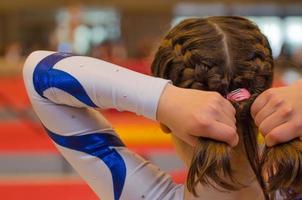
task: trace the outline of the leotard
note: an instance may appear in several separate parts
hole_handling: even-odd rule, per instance
[[[170,176],[126,147],[110,124],[97,109],[105,109],[112,108],[122,111],[129,111],[156,121],[156,113],[159,99],[165,87],[170,81],[164,79],[147,76],[98,59],[64,53],[44,51],[36,51],[27,58],[23,70],[23,75],[27,91],[34,109],[49,136],[59,151],[94,191],[101,200],[139,200],[143,199],[154,200],[182,200],[184,195],[184,186],[173,182]]]

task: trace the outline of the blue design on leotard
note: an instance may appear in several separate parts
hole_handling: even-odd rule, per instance
[[[61,146],[71,149],[83,152],[99,158],[108,166],[110,170],[112,175],[112,179],[114,186],[114,199],[117,200],[119,199],[123,188],[126,176],[126,166],[123,159],[119,154],[113,147],[123,147],[124,145],[121,140],[117,137],[111,134],[105,133],[94,133],[86,135],[76,136],[64,136],[56,134],[46,129],[49,135],[55,143]]]
[[[64,136],[56,134],[46,129],[49,135],[57,144],[70,149],[86,153],[99,158],[107,165],[111,172],[114,191],[114,199],[117,200],[120,198],[124,185],[126,177],[126,166],[122,156],[112,147],[120,147],[124,145],[118,137],[110,134],[96,133],[79,136]],[[41,97],[46,98],[43,94],[45,90],[52,87],[54,88],[58,88],[68,93],[87,105],[93,107],[97,107],[90,98],[83,87],[77,79],[65,72],[57,69],[53,69],[54,65],[63,59],[74,55],[67,53],[55,53],[48,56],[39,62],[34,71],[33,80],[34,88]]]
[[[68,93],[73,96],[80,101],[85,104],[92,107],[97,107],[90,98],[78,80],[69,74],[61,70],[53,69],[54,65],[63,59],[69,57],[74,56],[73,54],[65,53],[55,53],[46,57],[39,62],[36,67],[34,71],[33,78],[34,87],[37,92],[40,96],[44,97],[43,92],[47,89],[52,87],[60,89]]]

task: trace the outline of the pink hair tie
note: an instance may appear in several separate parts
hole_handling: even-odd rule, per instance
[[[239,88],[235,90],[230,92],[230,93],[227,94],[226,98],[229,100],[236,101],[240,101],[244,100],[249,99],[251,95],[249,91],[247,89],[243,88]]]

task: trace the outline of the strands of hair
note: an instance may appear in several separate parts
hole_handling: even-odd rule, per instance
[[[266,147],[263,152],[262,157],[261,165],[261,169],[263,173],[267,173],[268,185],[268,191],[272,197],[276,196],[276,191],[279,191],[281,195],[285,197],[289,200],[293,200],[302,194],[302,144],[301,140],[297,139],[287,143],[281,144],[275,147],[270,148]]]
[[[211,91],[216,91],[225,97],[228,92],[238,88],[247,88],[252,95],[250,99],[239,102],[232,102],[236,110],[236,121],[240,139],[243,143],[247,158],[266,199],[275,199],[277,191],[287,199],[292,199],[302,192],[302,142],[297,140],[270,148],[264,148],[263,153],[259,154],[259,146],[257,142],[257,130],[250,113],[250,108],[256,97],[271,86],[272,82],[274,65],[270,46],[267,39],[255,24],[243,17],[222,17],[194,18],[185,20],[170,30],[164,38],[156,54],[151,68],[153,75],[172,80],[173,84],[180,87]],[[245,186],[235,179],[230,160],[232,149],[225,143],[205,138],[199,138],[199,143],[195,149],[187,180],[188,190],[197,196],[196,188],[197,184],[209,185],[221,191],[227,190],[231,191],[240,189]]]

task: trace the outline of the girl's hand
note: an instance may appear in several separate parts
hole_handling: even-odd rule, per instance
[[[163,93],[160,100],[157,112],[157,120],[169,128],[173,134],[192,146],[196,146],[198,137],[206,137],[225,142],[233,146],[237,145],[238,141],[238,136],[236,132],[236,128],[235,109],[230,102],[218,93],[191,89],[185,89],[176,87],[170,84],[168,84]]]
[[[272,146],[276,144],[283,143],[302,136],[302,79],[292,85],[284,87],[276,88],[271,88],[259,95],[253,104],[251,108],[251,113],[254,119],[256,124],[263,135],[267,146]]]

